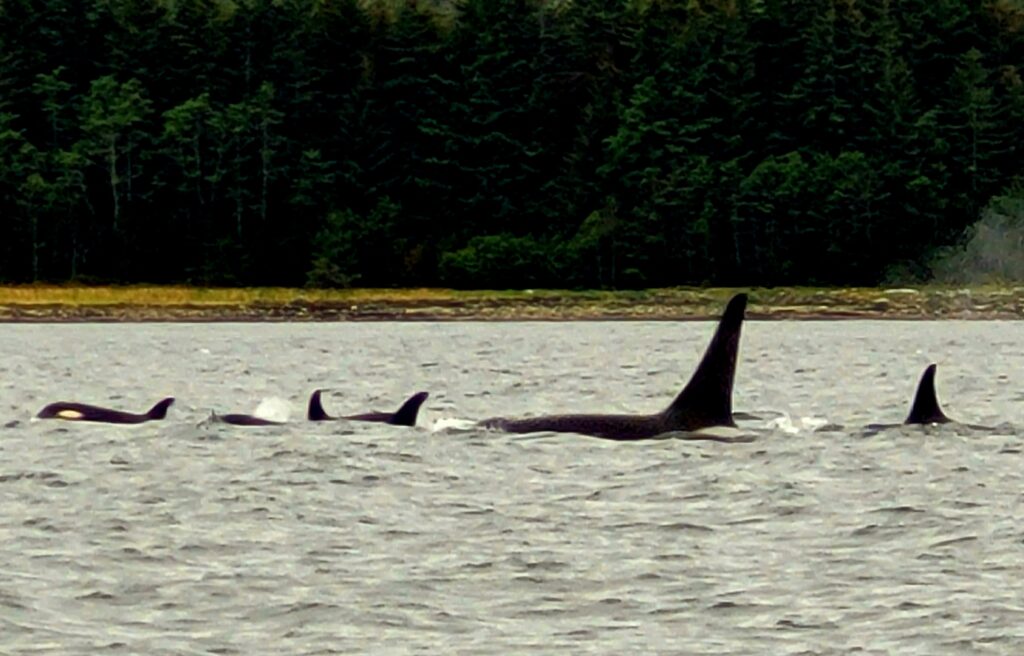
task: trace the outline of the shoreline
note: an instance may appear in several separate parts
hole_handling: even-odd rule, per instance
[[[274,288],[101,287],[0,287],[0,323],[149,322],[510,321],[614,321],[643,320],[668,321],[717,319],[729,296],[741,290],[750,293],[749,320],[847,320],[1024,319],[1024,287],[954,287],[928,286],[912,288],[670,288],[635,291],[576,291],[554,290],[499,291],[460,291],[441,289],[378,289],[318,290]]]

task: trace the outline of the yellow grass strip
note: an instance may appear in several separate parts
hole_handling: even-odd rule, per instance
[[[630,291],[496,290],[461,291],[435,288],[322,290],[298,288],[210,288],[179,286],[70,286],[27,285],[0,287],[0,317],[71,318],[107,317],[120,320],[193,317],[214,319],[234,316],[243,320],[265,317],[281,319],[326,318],[480,318],[503,319],[658,318],[715,317],[735,290],[722,288],[666,288]],[[931,318],[1024,318],[1024,287],[990,286],[969,288],[926,286],[914,288],[750,288],[750,316],[789,318],[832,317]]]

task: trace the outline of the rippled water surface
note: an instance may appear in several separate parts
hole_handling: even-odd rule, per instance
[[[713,323],[440,323],[125,325],[6,325],[0,338],[0,654],[658,653],[687,654],[1016,654],[1024,650],[1024,455],[1024,325],[1012,322],[750,322],[745,328],[733,404],[757,440],[741,444],[664,440],[622,444],[575,436],[513,436],[449,428],[465,420],[560,411],[651,412],[667,404],[689,376],[713,329]],[[126,428],[28,419],[50,400],[78,400],[141,412],[168,394],[179,398],[165,421]],[[304,423],[305,398],[316,387],[331,388],[324,403],[331,414],[392,409],[418,389],[432,392],[414,429],[354,422]],[[947,415],[991,429],[958,426],[867,431],[867,424],[902,421],[922,368],[934,360]],[[288,425],[247,429],[204,422],[211,412],[249,412],[265,397],[290,401],[292,418]]]

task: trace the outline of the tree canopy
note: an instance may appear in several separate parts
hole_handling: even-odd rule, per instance
[[[878,284],[895,275],[926,276],[928,257],[960,239],[994,198],[1021,198],[1024,187],[1024,4],[1017,0],[458,0],[1,0],[0,5],[0,282],[75,281],[249,285],[525,287],[636,287],[670,285]]]

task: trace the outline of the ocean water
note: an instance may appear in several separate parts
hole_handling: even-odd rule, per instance
[[[558,412],[654,412],[667,404],[684,384],[714,330],[711,322],[4,325],[0,339],[0,654],[624,654],[1018,654],[1024,649],[1024,393],[1024,334],[1017,322],[850,322],[748,322],[744,329],[733,403],[752,442],[729,444],[673,439],[621,444],[571,435],[506,435],[470,428],[476,419]],[[48,401],[75,400],[142,412],[164,395],[178,398],[165,421],[127,427],[29,420]],[[415,429],[354,422],[305,423],[305,399],[317,387],[328,388],[324,405],[332,415],[394,408],[415,391],[431,392]],[[902,422],[922,369],[938,362],[937,388],[947,414],[968,425],[872,430],[869,424]],[[210,412],[251,412],[263,402],[288,424],[248,429],[208,422]]]

